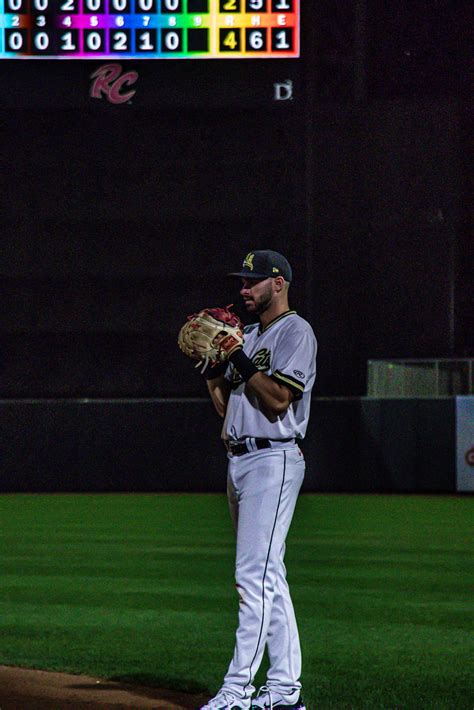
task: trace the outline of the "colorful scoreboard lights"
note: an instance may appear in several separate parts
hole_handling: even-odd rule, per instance
[[[290,58],[299,56],[299,0],[0,0],[0,59],[52,59],[131,58],[135,59],[238,58]]]

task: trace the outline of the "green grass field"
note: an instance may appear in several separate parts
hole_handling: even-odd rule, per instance
[[[219,495],[0,495],[1,546],[0,613],[0,664],[83,673],[194,692],[218,690],[232,653],[238,603],[233,577],[234,541],[225,498]],[[456,497],[307,495],[301,496],[288,541],[287,567],[299,624],[304,657],[303,681],[308,710],[342,709],[474,710],[474,615],[473,498]],[[256,681],[264,683],[263,666]]]

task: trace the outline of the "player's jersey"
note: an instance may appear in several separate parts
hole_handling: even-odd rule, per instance
[[[294,397],[287,411],[274,420],[269,420],[262,410],[258,399],[245,385],[237,370],[230,363],[225,376],[231,382],[232,386],[222,433],[224,439],[238,440],[247,437],[252,437],[273,439],[303,438],[306,432],[310,410],[311,392],[316,376],[316,364],[317,342],[313,331],[308,322],[290,310],[271,321],[263,330],[259,324],[245,327],[244,352],[260,370],[280,384],[287,386],[293,393]]]

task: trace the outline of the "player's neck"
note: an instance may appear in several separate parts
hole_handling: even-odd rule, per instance
[[[263,330],[270,322],[284,313],[289,310],[289,305],[287,300],[279,303],[272,304],[265,312],[260,315],[260,322]]]

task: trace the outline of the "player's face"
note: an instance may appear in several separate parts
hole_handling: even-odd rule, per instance
[[[269,308],[272,303],[273,297],[273,278],[259,279],[253,279],[243,278],[240,293],[244,300],[247,311],[259,315],[263,313]]]

